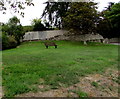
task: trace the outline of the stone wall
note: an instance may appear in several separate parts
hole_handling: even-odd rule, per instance
[[[113,38],[109,39],[109,42],[112,43],[120,43],[120,38]]]
[[[92,34],[78,35],[70,35],[66,34],[68,33],[68,31],[62,30],[51,30],[49,31],[38,31],[34,32],[33,30],[33,32],[29,32],[25,33],[23,41],[38,40],[65,40],[80,41],[84,41],[85,45],[86,43],[86,41],[101,42],[103,39],[105,43],[106,42],[102,36],[98,34]]]
[[[97,34],[96,35],[94,34],[87,34],[83,35],[72,35],[74,36],[69,35],[65,36],[67,35],[61,35],[50,38],[50,40],[66,40],[79,41],[98,41],[99,42],[104,39],[101,35]]]
[[[55,36],[66,34],[64,33],[67,31],[63,30],[50,30],[48,31],[37,31],[29,32],[25,33],[23,41],[34,40],[43,40],[51,38]]]
[[[92,34],[78,35],[67,35],[65,34],[69,31],[61,30],[51,30],[49,31],[38,31],[34,32],[33,30],[33,32],[29,32],[25,33],[23,41],[30,40],[47,40],[45,39],[52,40],[68,40],[83,41],[89,41],[100,40],[104,38],[100,35],[98,34],[94,35],[96,34]]]

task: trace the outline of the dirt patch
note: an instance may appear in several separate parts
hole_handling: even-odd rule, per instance
[[[108,69],[105,73],[101,74],[92,74],[85,77],[79,79],[80,81],[79,83],[75,84],[74,85],[67,88],[64,88],[62,87],[58,89],[52,90],[54,89],[52,89],[48,91],[43,91],[45,92],[40,91],[35,93],[31,92],[15,96],[18,97],[79,97],[83,96],[80,92],[88,93],[87,94],[88,97],[118,97],[118,83],[119,85],[118,78],[118,70],[116,70]],[[37,86],[41,89],[43,89],[47,87],[44,85],[41,85]],[[78,94],[79,93],[81,94]]]

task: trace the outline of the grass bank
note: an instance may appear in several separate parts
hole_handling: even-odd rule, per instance
[[[42,42],[38,41],[34,41],[36,42],[25,42],[17,48],[3,51],[3,68],[2,66],[3,72],[2,71],[3,80],[4,96],[9,97],[19,94],[24,93],[31,91],[35,91],[39,90],[37,85],[49,85],[50,89],[54,89],[58,88],[62,86],[67,87],[78,82],[80,77],[84,76],[88,74],[96,73],[102,73],[108,68],[117,68],[118,62],[117,64],[118,58],[118,46],[112,45],[104,45],[96,43],[90,43],[86,46],[81,43],[82,42],[61,41],[54,41],[58,44],[58,48],[56,50],[52,45],[50,48],[46,49]],[[42,79],[43,81],[40,80]]]

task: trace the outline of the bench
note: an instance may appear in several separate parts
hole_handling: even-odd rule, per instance
[[[57,44],[56,46],[55,42],[44,42],[44,44],[46,47],[47,48],[50,46],[55,46],[55,48],[57,48]]]

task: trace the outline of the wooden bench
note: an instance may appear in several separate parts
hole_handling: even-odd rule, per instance
[[[57,48],[57,44],[56,46],[55,42],[44,42],[44,44],[46,47],[47,48],[50,46],[55,46],[55,48]]]

